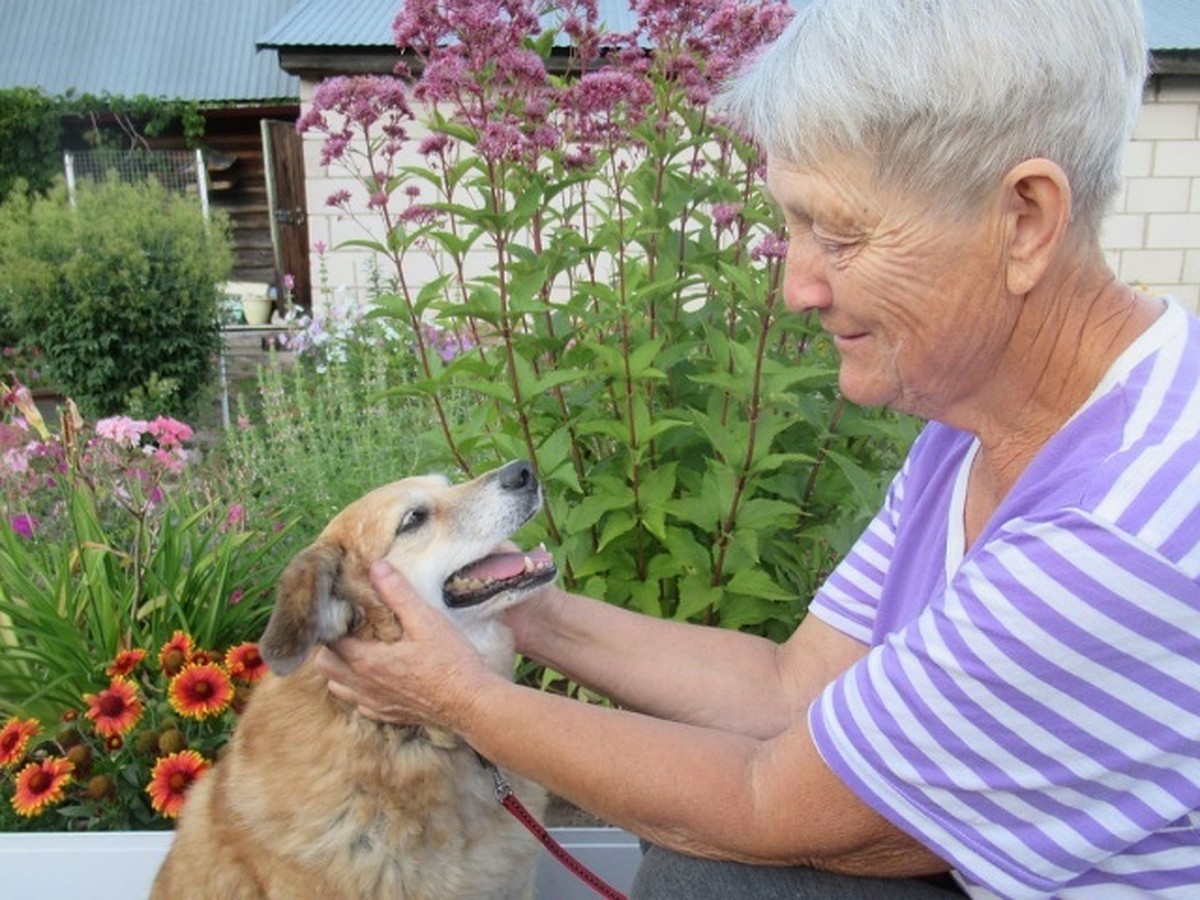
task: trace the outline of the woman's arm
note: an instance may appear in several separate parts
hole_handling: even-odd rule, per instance
[[[802,717],[821,687],[865,653],[865,646],[810,616],[785,645],[730,630],[655,619],[553,587],[509,612],[519,651],[624,706],[661,718],[759,737],[776,735]]]
[[[320,653],[319,664],[334,694],[379,720],[447,726],[503,769],[530,777],[572,802],[661,845],[691,854],[761,863],[795,863],[860,874],[909,875],[945,871],[945,863],[864,805],[825,765],[810,740],[804,714],[767,738],[590,705],[515,685],[492,673],[452,625],[414,595],[397,573],[384,569],[373,572],[377,589],[401,620],[406,637],[393,644],[345,640]],[[669,645],[661,655],[639,642],[636,651],[686,663],[709,687],[739,680],[706,677],[694,646],[673,627],[655,634]],[[633,693],[661,705],[683,708],[653,683],[635,690],[633,678],[604,678],[628,683]],[[596,621],[618,623],[605,633],[635,639],[628,613],[612,618],[598,612]],[[623,652],[619,664],[635,664],[644,680],[654,683],[654,666],[629,663],[635,653]],[[702,649],[720,648],[722,666],[743,657],[718,642]],[[726,698],[752,696],[754,686],[720,689]],[[670,684],[684,681],[664,665],[659,677]],[[724,709],[727,701],[698,704],[701,708]],[[589,645],[608,637],[585,633]],[[775,675],[775,685],[790,679]]]

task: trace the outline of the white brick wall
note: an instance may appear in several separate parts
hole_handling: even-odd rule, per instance
[[[1200,76],[1160,76],[1147,91],[1145,102],[1124,162],[1125,184],[1102,230],[1102,244],[1108,260],[1120,279],[1149,286],[1152,290],[1176,297],[1188,308],[1200,314]],[[320,138],[306,135],[305,148],[310,237],[314,247],[324,245],[325,284],[332,290],[345,290],[365,298],[369,288],[369,252],[358,248],[332,249],[345,240],[363,238],[362,227],[325,205],[327,197],[341,187],[355,188],[334,170],[319,165]],[[314,301],[320,304],[320,256],[312,254]],[[306,109],[313,85],[306,82],[302,87],[302,103]],[[424,282],[423,273],[414,272],[413,284]]]
[[[1147,90],[1145,102],[1125,159],[1125,186],[1106,222],[1101,236],[1106,255],[1119,277],[1126,281],[1145,284],[1157,292],[1173,295],[1194,312],[1200,312],[1200,76],[1162,76]]]

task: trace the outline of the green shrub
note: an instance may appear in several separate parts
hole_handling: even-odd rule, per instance
[[[20,183],[22,191],[29,190],[37,192],[47,190],[62,167],[59,152],[62,134],[61,103],[45,95],[39,88],[16,87],[0,90],[0,196],[6,196]]]
[[[42,347],[49,376],[90,415],[101,416],[123,411],[133,395],[143,398],[155,393],[155,385],[173,383],[175,391],[157,393],[164,405],[153,413],[189,416],[212,376],[212,359],[219,348],[218,283],[229,276],[231,253],[223,219],[205,225],[195,201],[173,195],[154,182],[132,185],[110,181],[97,185],[80,185],[73,207],[61,186],[45,197],[11,196],[0,210],[0,304],[25,343]]]

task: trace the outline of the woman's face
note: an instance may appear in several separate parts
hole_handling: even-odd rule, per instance
[[[792,311],[816,311],[840,354],[840,389],[849,400],[863,405],[880,405],[931,418],[942,418],[979,398],[978,391],[1001,362],[1019,310],[1019,301],[1004,290],[1003,217],[987,205],[974,218],[935,213],[929,201],[875,185],[867,167],[853,161],[803,167],[772,157],[767,170],[767,186],[783,213],[790,234],[783,297]]]

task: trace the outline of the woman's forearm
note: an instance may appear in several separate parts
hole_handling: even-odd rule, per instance
[[[537,601],[538,607],[518,628],[520,651],[623,706],[664,718],[760,737],[772,736],[797,719],[798,711],[779,669],[779,646],[765,639],[727,630],[651,618],[556,588]]]
[[[536,779],[552,791],[603,818],[661,846],[689,854],[751,863],[804,864],[852,874],[903,876],[945,871],[946,864],[856,799],[823,765],[801,721],[769,741],[603,708],[491,679],[480,685],[450,724],[477,750],[503,768]]]

